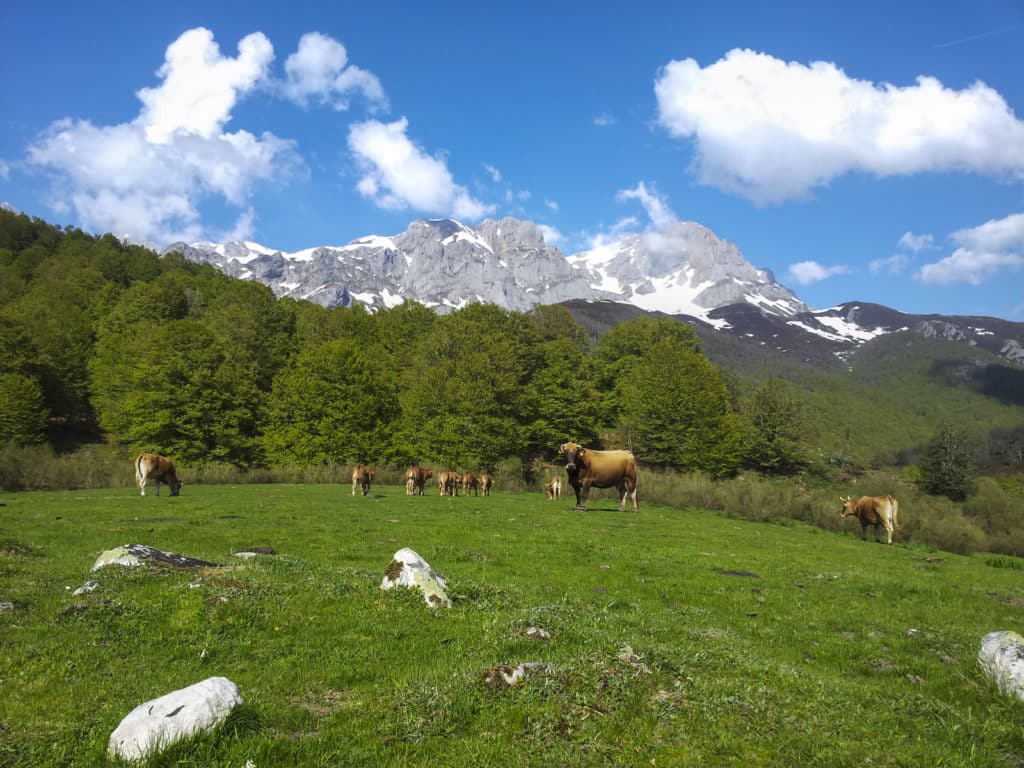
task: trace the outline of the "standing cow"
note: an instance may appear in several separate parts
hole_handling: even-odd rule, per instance
[[[459,487],[462,481],[462,475],[458,472],[447,470],[439,473],[438,478],[439,494],[442,496],[457,496]]]
[[[432,470],[413,465],[408,468],[404,476],[407,495],[418,495],[423,496],[426,483],[432,478],[433,474]]]
[[[352,495],[356,495],[357,487],[360,488],[363,496],[368,495],[374,476],[374,472],[368,467],[364,465],[358,465],[353,469],[352,478]]]
[[[160,481],[164,482],[169,486],[171,497],[179,496],[182,484],[177,476],[175,467],[172,461],[165,457],[150,453],[141,453],[135,461],[136,480],[142,496],[146,495],[145,488],[147,480],[152,479],[156,482],[156,495],[160,496]]]
[[[874,526],[875,541],[880,543],[879,534],[879,525],[884,526],[887,533],[887,544],[892,544],[894,533],[898,525],[898,502],[891,496],[864,496],[854,502],[850,497],[839,497],[843,504],[841,511],[841,519],[852,516],[858,518],[862,528],[862,539],[866,541],[867,525]]]
[[[495,480],[491,474],[485,472],[480,475],[478,479],[481,491],[482,491],[484,496],[489,496]]]
[[[474,495],[479,496],[479,478],[470,472],[467,472],[462,475],[462,488],[467,498],[471,489],[474,493]]]
[[[553,476],[546,485],[546,495],[549,500],[556,500],[560,499],[561,493],[561,478],[558,476]]]
[[[629,451],[622,450],[604,451],[589,449],[575,443],[567,442],[560,446],[559,453],[566,456],[566,467],[569,483],[576,495],[576,511],[586,511],[589,494],[591,487],[602,488],[616,487],[620,495],[620,511],[625,511],[626,495],[632,496],[633,512],[639,512],[636,492],[637,480],[636,463],[634,455]]]

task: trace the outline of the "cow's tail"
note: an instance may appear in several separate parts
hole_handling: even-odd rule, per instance
[[[141,488],[142,476],[142,459],[143,455],[140,453],[135,462],[136,482]]]

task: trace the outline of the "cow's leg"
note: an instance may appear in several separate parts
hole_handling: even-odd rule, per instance
[[[160,494],[160,480],[158,477],[155,482],[156,482],[156,494],[159,498]]]
[[[873,524],[874,534],[874,538],[876,543],[881,543],[880,537],[880,533],[879,529],[881,524],[877,522]]]
[[[867,523],[862,521],[861,523],[862,531],[862,540],[866,541],[867,539]]]
[[[587,507],[591,485],[591,483],[588,479],[581,484],[580,492],[577,497],[582,500],[582,504],[581,511],[587,512]]]
[[[632,500],[633,509],[634,513],[638,513],[637,489],[635,481],[631,484],[627,482],[627,490]],[[630,488],[630,484],[632,487]]]
[[[624,480],[623,480],[618,483],[616,487],[618,491],[620,496],[620,500],[619,511],[624,513],[625,509],[625,504],[627,491],[626,490],[626,484]]]
[[[136,478],[142,494],[140,495],[144,497],[146,494],[145,490],[146,482],[146,476],[140,476]]]

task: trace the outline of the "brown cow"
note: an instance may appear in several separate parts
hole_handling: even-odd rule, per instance
[[[639,511],[636,492],[637,480],[636,463],[634,455],[629,451],[622,450],[604,451],[589,449],[574,443],[568,442],[560,445],[559,452],[567,457],[566,469],[570,486],[574,489],[576,497],[576,511],[586,511],[589,494],[591,487],[602,488],[616,487],[620,494],[620,511],[625,511],[626,496],[631,495],[634,513]]]
[[[561,493],[561,480],[560,476],[553,476],[546,485],[546,492],[548,500],[556,500],[560,499]]]
[[[407,495],[424,495],[424,489],[427,482],[433,475],[432,470],[413,465],[408,468],[404,476]]]
[[[375,476],[374,472],[368,467],[364,465],[358,465],[353,469],[352,478],[352,495],[356,495],[357,487],[361,488],[362,495],[367,496]]]
[[[165,457],[150,453],[141,453],[135,461],[136,480],[142,496],[146,496],[145,489],[147,479],[153,479],[156,483],[156,495],[160,496],[160,481],[166,482],[170,489],[170,496],[179,496],[182,484],[177,476],[175,467],[172,461]]]
[[[484,496],[489,496],[494,483],[493,475],[485,472],[480,475],[478,479],[480,487]]]
[[[447,470],[439,473],[438,478],[439,491],[441,496],[457,496],[459,486],[462,480],[461,474],[454,471]]]
[[[467,498],[470,490],[474,491],[475,496],[479,496],[479,480],[472,472],[467,472],[462,475],[462,488]]]
[[[897,516],[898,512],[898,502],[891,496],[864,496],[855,501],[848,497],[839,499],[844,503],[841,510],[841,518],[854,516],[858,518],[862,528],[862,539],[866,541],[867,525],[874,526],[875,541],[880,543],[879,534],[879,525],[884,526],[887,533],[887,544],[892,544],[894,533],[898,526]]]

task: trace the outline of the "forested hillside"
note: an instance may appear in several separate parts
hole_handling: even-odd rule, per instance
[[[689,324],[641,318],[616,327],[593,346],[566,308],[541,306],[529,313],[509,312],[490,305],[472,305],[442,317],[413,302],[371,314],[358,306],[328,310],[310,303],[276,299],[264,285],[236,280],[172,254],[160,257],[145,249],[2,211],[0,218],[0,320],[4,341],[1,362],[2,442],[51,442],[63,448],[87,439],[104,440],[122,451],[157,450],[195,467],[217,462],[243,467],[351,462],[435,462],[456,467],[489,468],[506,459],[529,465],[552,456],[556,446],[569,438],[586,444],[629,445],[649,464],[727,475],[746,464],[759,464],[748,426],[757,416],[732,397],[724,376],[701,354],[701,343]],[[804,437],[782,435],[772,450],[788,452],[783,463],[798,464]]]
[[[629,447],[648,465],[727,476],[745,467],[768,473],[793,473],[810,460],[865,465],[913,463],[944,421],[966,432],[980,467],[1019,469],[1024,415],[1020,372],[968,347],[901,337],[876,341],[860,350],[849,370],[818,371],[761,351],[754,358],[741,343],[673,319],[635,313],[580,325],[568,308],[548,305],[523,314],[477,304],[440,316],[413,301],[371,314],[360,307],[329,309],[307,302],[277,298],[262,284],[240,281],[172,254],[161,257],[146,249],[0,210],[0,444],[49,443],[62,452],[87,442],[107,442],[123,455],[142,450],[162,452],[195,467],[221,463],[243,468],[355,462],[387,463],[428,462],[481,470],[508,461],[525,472],[551,458],[557,445],[568,439],[608,447]]]

